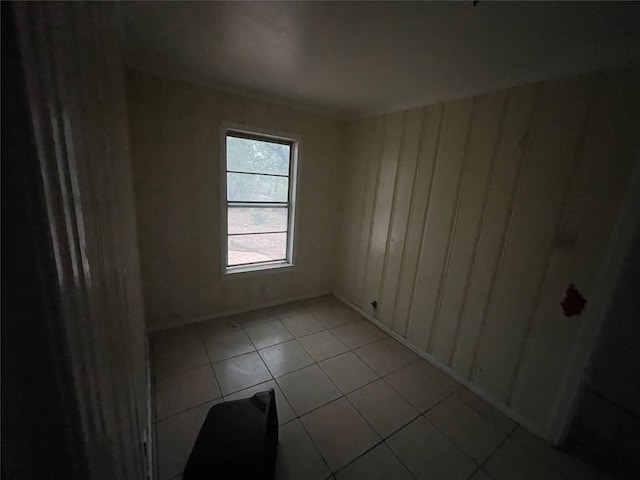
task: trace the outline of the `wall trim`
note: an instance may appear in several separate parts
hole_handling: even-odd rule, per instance
[[[471,382],[440,362],[430,355],[414,345],[399,334],[383,324],[337,292],[332,292],[333,295],[359,314],[381,329],[422,358],[473,392],[502,413],[507,416],[532,433],[542,438],[546,438],[541,430],[534,424],[506,405],[493,399]]]
[[[289,298],[285,300],[279,300],[257,304],[253,305],[249,307],[229,310],[217,313],[207,314],[171,322],[161,325],[147,328],[147,333],[149,333],[190,325],[201,322],[249,312],[264,308],[268,308],[277,306],[296,301],[301,301],[325,295],[333,294],[331,290],[322,290],[318,292]]]

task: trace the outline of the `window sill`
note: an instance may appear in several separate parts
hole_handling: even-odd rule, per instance
[[[295,265],[287,262],[276,264],[254,265],[235,267],[230,267],[226,268],[222,276],[224,280],[229,279],[235,279],[256,276],[268,275],[282,273],[286,273],[295,270]]]

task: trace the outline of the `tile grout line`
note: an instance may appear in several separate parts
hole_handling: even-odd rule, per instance
[[[513,437],[512,436],[517,429],[517,425],[509,433],[505,435],[505,437],[495,448],[485,459],[484,461],[479,464],[473,475],[479,471],[485,471],[483,468],[500,448],[509,440]]]
[[[365,452],[358,456],[350,462],[334,471],[329,467],[329,470],[333,476],[349,464],[356,460],[365,454],[376,446],[383,442],[381,438],[375,430],[352,403],[348,398],[347,395],[355,391],[365,387],[379,380],[379,378],[360,387],[348,393],[343,393],[341,389],[338,386],[324,370],[320,365],[317,365],[323,373],[341,394],[338,398],[332,400],[306,413],[300,417],[308,415],[317,410],[326,406],[343,398],[352,406],[356,412],[369,426],[375,434],[381,440],[372,447]],[[324,457],[315,443],[312,436],[307,430],[301,419],[300,422],[322,457],[324,460]],[[343,352],[345,353],[354,352],[351,350],[348,352]],[[328,467],[328,462],[325,461]]]
[[[314,363],[295,371],[298,371],[313,365],[317,365],[320,370],[334,386],[341,395],[338,397],[296,417],[300,423],[328,468],[332,476],[336,474],[348,466],[379,445],[384,443],[384,439],[379,434],[351,401],[348,397],[348,395],[369,385],[383,379],[383,378],[369,366],[355,353],[355,349],[359,349],[370,344],[365,344],[361,346],[351,347],[344,345],[350,350],[322,360],[323,361],[348,353],[353,353],[356,357],[373,371],[377,378],[361,386],[350,392],[344,393],[322,367],[319,362],[314,359]],[[324,407],[341,399],[344,398],[348,403],[365,422],[371,429],[380,441],[356,457],[346,464],[334,471],[330,468],[327,461],[316,444],[312,436],[308,431],[301,418],[306,416]],[[292,409],[297,416],[298,414],[292,406]],[[286,397],[284,390],[280,387],[283,394]],[[408,468],[403,464],[402,465],[408,470]],[[330,332],[330,329],[325,330]],[[371,342],[371,344],[378,342]]]
[[[254,349],[255,354],[256,353],[271,376],[271,379],[257,384],[251,385],[245,388],[235,391],[231,392],[224,397],[228,397],[242,391],[253,387],[260,384],[265,383],[272,381],[277,385],[275,377],[260,354],[255,344],[248,333],[245,328],[241,326],[243,331],[249,340]],[[228,359],[224,359],[219,361],[229,360]],[[229,358],[236,358],[241,355],[234,357]],[[275,344],[271,346],[279,345]],[[264,348],[270,348],[269,346]],[[224,398],[223,401],[227,401]],[[253,353],[252,351],[248,353]],[[247,354],[242,354],[243,356]],[[270,323],[272,322],[267,322]],[[284,343],[286,342],[281,342]],[[275,395],[275,390],[274,393]]]
[[[170,415],[161,419],[159,419],[155,422],[153,423],[157,424],[165,421],[187,412],[191,411],[204,405],[208,403],[214,402],[217,400],[221,400],[224,398],[221,396],[214,399],[205,401],[197,404],[175,413],[173,413]]]
[[[218,388],[218,390],[220,393],[220,398],[224,399],[221,385],[214,367],[214,363],[211,359],[211,356],[202,332],[202,323],[197,324],[197,330],[200,336],[201,342],[209,360],[209,364]]]
[[[422,412],[411,405],[404,396],[385,380],[385,378],[420,361],[420,358],[409,360],[391,348],[387,347],[392,353],[394,353],[406,363],[394,370],[382,376],[357,354],[356,351],[368,346],[387,341],[392,337],[386,335],[382,337],[376,338],[369,342],[362,345],[353,346],[345,345],[348,350],[338,354],[330,356],[319,361],[315,360],[301,343],[299,339],[318,333],[325,332],[329,332],[335,336],[331,330],[323,322],[313,315],[309,310],[305,309],[305,312],[298,313],[308,313],[318,320],[325,328],[322,330],[298,337],[292,336],[294,338],[259,349],[256,348],[255,344],[248,334],[247,329],[251,326],[244,326],[240,321],[238,330],[232,330],[228,332],[221,332],[215,336],[242,330],[247,336],[254,349],[253,351],[219,360],[213,363],[202,332],[201,323],[198,327],[198,333],[208,358],[210,366],[214,374],[218,387],[221,387],[212,364],[251,353],[258,353],[258,355],[270,374],[271,378],[257,384],[232,392],[227,395],[222,395],[222,390],[219,388],[221,396],[219,398],[207,401],[171,415],[156,421],[161,421],[194,409],[210,402],[227,397],[260,384],[273,381],[278,387],[291,408],[295,416],[279,426],[282,426],[292,422],[298,420],[330,472],[329,478],[341,471],[381,444],[384,444],[392,453],[409,473],[412,477],[416,478],[409,469],[387,444],[387,440],[411,423],[422,416],[424,417],[426,413],[456,394],[462,387],[460,386],[438,402]],[[380,441],[338,469],[334,472],[329,468],[328,464],[301,420],[304,416],[308,415],[331,403],[335,402],[344,398],[348,403],[373,431]],[[347,396],[380,380],[413,408],[417,411],[417,415],[408,422],[399,427],[383,438],[362,414],[359,410]],[[340,394],[340,396],[313,409],[300,415],[292,407],[286,395],[278,383],[278,379],[295,372],[314,365],[317,365],[320,370],[329,380],[334,386]],[[369,382],[347,393],[343,393],[320,365],[321,362],[347,353],[353,353],[355,357],[374,372],[376,378]],[[278,377],[275,377],[259,353],[261,350],[293,341],[294,341],[313,359],[313,363],[287,373]],[[276,319],[261,323],[262,324],[278,320],[289,333],[290,331],[278,316]],[[432,379],[424,372],[419,371],[440,386],[441,384]],[[357,319],[355,321],[346,323],[340,326],[357,323]],[[344,344],[340,338],[336,336],[339,341]],[[290,316],[281,318],[289,318]],[[198,368],[202,366],[192,368]]]
[[[325,465],[330,474],[327,478],[333,477],[334,473],[328,463],[315,441],[300,418],[302,417],[297,417],[296,419],[299,423],[301,427],[311,442],[319,456]]]
[[[493,409],[500,415],[515,423],[515,425],[508,433],[499,428],[495,425],[493,420],[477,409],[472,405],[456,395],[456,398],[465,405],[476,413],[486,421],[494,426],[498,430],[505,435],[509,435],[519,425],[515,421],[503,414],[478,396],[478,399]],[[459,389],[455,392],[457,393],[467,388],[463,386],[462,389]],[[470,390],[468,391],[477,396],[475,393]]]
[[[283,396],[289,405],[289,406],[294,414],[294,418],[293,418],[287,422],[281,425],[284,425],[290,423],[294,421],[298,421],[298,422],[307,436],[311,442],[322,461],[325,465],[327,469],[327,471],[331,473],[325,478],[330,478],[334,475],[326,460],[320,451],[318,447],[312,437],[309,433],[301,420],[301,417],[296,410],[295,410],[285,392],[282,387],[277,380],[278,379],[272,375],[272,379],[276,385],[277,385]],[[304,368],[306,368],[313,365],[317,365],[317,362],[311,357],[313,361],[315,362],[311,364],[294,371],[298,371]],[[288,331],[287,326],[283,324],[284,328]],[[301,346],[305,352],[306,350],[301,344]],[[290,373],[294,373],[293,371],[286,374],[284,375],[288,375]],[[303,415],[303,416],[307,414],[312,412],[308,412]],[[280,425],[279,424],[278,429],[282,426]],[[296,340],[297,342],[297,340],[294,336],[294,340]],[[316,408],[322,408],[323,404],[322,406]],[[271,374],[271,371],[267,368]],[[335,399],[331,401],[334,401],[338,399]],[[330,401],[326,404],[331,403]],[[247,332],[247,336],[249,336],[248,334]],[[266,347],[264,348],[268,348],[270,347]],[[318,364],[318,368],[320,368],[319,366]],[[253,387],[249,387],[247,388],[251,388]],[[281,377],[284,376],[283,374]],[[286,342],[281,342],[284,343]],[[274,344],[277,345],[279,344]],[[277,408],[277,403],[276,406]]]
[[[262,362],[264,363],[272,378],[268,380],[236,390],[232,391],[227,394],[223,394],[218,381],[216,373],[214,368],[213,368],[214,377],[219,388],[220,392],[220,397],[216,397],[213,399],[207,401],[172,414],[166,417],[159,419],[155,420],[155,422],[161,421],[174,416],[180,413],[185,412],[209,402],[214,401],[218,399],[231,396],[237,393],[247,389],[252,388],[257,385],[271,381],[273,381],[277,383],[277,379],[287,375],[298,371],[313,365],[314,363],[318,364],[321,362],[344,354],[350,352],[356,352],[352,349],[348,350],[321,360],[320,362],[317,361],[311,357],[314,362],[311,364],[296,369],[279,376],[275,376],[268,367],[264,361],[259,353],[262,350],[290,342],[295,341],[299,344],[304,351],[308,353],[308,352],[304,347],[298,340],[298,338],[293,338],[282,342],[267,346],[258,350],[253,342],[249,336],[249,340],[254,347],[253,351],[231,356],[226,358],[214,361],[211,360],[209,352],[206,346],[206,344],[204,345],[205,351],[209,360],[209,364],[212,368],[214,363],[218,363],[235,358],[253,353],[258,353]],[[206,364],[179,370],[171,373],[171,375],[177,374],[183,372],[192,370],[206,366]],[[216,336],[224,335],[229,333],[233,333],[240,330],[232,330],[227,332],[222,332]],[[315,332],[306,336],[312,335],[315,333],[320,333],[326,331],[330,331],[330,329],[325,329],[318,332]],[[320,365],[317,366],[327,375],[326,374]],[[366,344],[362,346],[370,345],[370,344]],[[345,347],[350,348],[346,344]],[[361,347],[353,347],[356,348],[363,348]],[[269,321],[264,323],[270,323]],[[372,344],[378,342],[372,342]]]
[[[217,400],[222,400],[224,403],[224,395],[222,394],[222,390],[213,365],[210,354],[205,341],[204,336],[202,332],[202,326],[206,321],[206,320],[197,324],[196,329],[201,344],[204,349],[207,356],[209,366],[212,372],[220,393],[220,397],[215,398],[191,407],[163,418],[161,419],[157,418],[154,411],[154,419],[152,423],[153,430],[152,434],[156,437],[157,435],[157,424],[160,422],[194,409],[211,402],[215,402]],[[154,398],[155,400],[155,389],[157,381],[155,371],[155,367],[152,370],[152,381]],[[251,339],[246,331],[245,327],[239,321],[239,327],[243,330],[245,334],[249,339],[255,350],[256,354],[258,351],[255,347],[255,345]],[[271,375],[272,376],[271,380],[266,381],[274,381],[282,393],[286,400],[286,396],[273,376],[268,368],[265,363],[265,366]],[[158,475],[160,470],[159,465],[159,457],[156,450],[156,471]],[[191,370],[197,368],[201,368],[205,366],[204,364],[199,366],[191,368],[185,370]],[[158,448],[159,443],[156,438],[156,440],[154,443],[155,446],[154,449]],[[171,478],[180,478],[183,473],[182,471],[181,473]],[[293,412],[297,415],[297,412],[290,406]],[[238,330],[233,330],[225,333],[231,333],[234,331],[240,331]],[[331,470],[327,464],[328,471],[331,472]],[[330,474],[327,478],[333,477]],[[286,330],[286,327],[283,323],[283,325]],[[255,386],[255,385],[248,387],[249,388]],[[299,417],[294,418],[299,420]],[[308,432],[307,435],[311,438]],[[316,450],[318,450],[317,447],[316,445]],[[263,362],[262,358],[259,356]],[[260,383],[265,383],[264,381]],[[289,403],[288,398],[287,401]],[[294,419],[290,420],[293,421]]]
[[[421,359],[417,357],[411,361],[392,348],[382,343],[394,339],[388,335],[376,338],[374,334],[373,340],[361,345],[353,346],[345,345],[346,351],[318,360],[314,359],[300,341],[300,339],[323,332],[330,332],[341,344],[345,344],[325,324],[311,312],[326,308],[320,305],[310,305],[304,307],[303,311],[283,317],[279,317],[259,324],[266,324],[278,320],[287,331],[291,333],[290,329],[282,322],[282,318],[286,319],[296,315],[307,313],[316,319],[324,328],[319,331],[296,337],[268,346],[258,350],[246,329],[256,325],[246,326],[241,322],[236,325],[232,324],[233,329],[223,332],[216,333],[213,337],[243,331],[254,350],[249,352],[219,360],[219,362],[256,352],[270,375],[269,379],[223,395],[218,378],[214,368],[214,364],[205,337],[204,322],[198,323],[195,338],[200,338],[200,343],[205,350],[208,362],[197,366],[175,371],[169,374],[169,376],[203,367],[208,365],[211,369],[220,392],[220,397],[208,400],[162,418],[155,418],[153,424],[154,435],[157,435],[157,427],[160,423],[184,413],[216,401],[227,401],[224,399],[243,391],[265,383],[274,382],[293,413],[293,417],[280,425],[279,427],[298,420],[328,469],[332,473],[328,478],[342,471],[381,444],[385,445],[412,476],[415,476],[389,446],[388,440],[411,423],[422,417],[476,465],[469,478],[473,477],[480,471],[485,472],[484,467],[495,455],[515,434],[519,428],[517,424],[507,431],[498,427],[490,416],[477,409],[477,405],[469,403],[459,396],[465,387],[459,384],[448,394],[424,411],[418,410],[409,402],[405,396],[388,382],[387,378],[404,369],[413,366],[423,375],[444,389],[444,385],[416,366]],[[347,463],[334,471],[329,468],[327,462],[310,434],[304,426],[302,418],[315,412],[331,403],[336,402],[344,398],[347,402],[364,421],[380,440]],[[452,397],[458,401],[489,424],[504,437],[482,462],[477,462],[466,453],[447,433],[431,422],[427,416],[433,409],[446,402],[450,401]],[[405,423],[384,436],[380,434],[352,401],[348,396],[381,380],[389,388],[416,411],[417,415]],[[315,365],[336,389],[339,396],[301,415],[293,408],[277,379]],[[348,392],[344,393],[322,367],[320,363],[350,352],[361,362],[373,371],[375,375],[374,379]],[[275,377],[260,354],[262,350],[294,341],[305,352],[309,355],[312,363]],[[401,366],[382,375],[364,360],[357,352],[367,347],[376,344],[380,344],[406,362]],[[525,445],[520,448],[530,456],[543,463],[546,461],[536,454],[534,450]],[[153,382],[155,388],[158,380],[154,365]],[[356,324],[358,320],[353,320],[340,326]],[[562,475],[561,471],[552,468],[551,470]]]
[[[287,397],[285,392],[281,385],[275,380],[283,394],[287,400],[299,423],[305,433],[310,440],[318,454],[326,466],[330,474],[327,478],[333,477],[334,473],[315,441],[301,419],[302,417],[311,413],[333,402],[338,400],[344,396],[341,391],[324,371],[313,357],[314,363],[302,368],[305,368],[316,365],[320,370],[329,380],[334,386],[338,392],[342,394],[342,395],[323,404],[300,416],[298,413],[291,403],[291,402]],[[306,351],[304,347],[301,348]],[[300,369],[295,371],[302,370]]]
[[[319,362],[311,357],[314,361],[313,363],[276,377],[271,378],[276,383],[287,400],[291,407],[291,404],[281,387],[277,380],[277,379],[296,372],[314,365],[314,364],[318,366],[323,374],[333,383],[337,390],[337,391],[341,393],[341,396],[335,399],[325,403],[301,415],[295,417],[295,419],[300,419],[301,417],[313,412],[337,400],[342,397],[347,397],[345,396],[359,389],[369,385],[383,378],[374,371],[378,378],[359,387],[351,392],[348,392],[348,394],[343,394],[341,390],[338,387],[319,364],[319,363],[332,358],[351,352],[356,356],[354,349],[361,348],[363,347],[361,346],[357,347],[354,347],[348,351],[344,352],[328,357],[324,359]],[[267,380],[267,381],[247,387],[243,389],[232,392],[229,396],[250,388],[252,388],[257,385],[271,381],[271,380]],[[292,341],[298,341],[295,337],[294,339],[272,345],[273,346],[280,345]],[[313,332],[315,333],[319,333],[323,331],[330,331],[330,329],[326,329],[319,332]],[[297,416],[297,413],[292,406],[292,410]],[[362,346],[370,345],[370,344],[366,344]],[[271,346],[262,349],[270,348]],[[349,348],[346,344],[345,347]],[[304,346],[300,346],[304,349]],[[377,342],[372,342],[372,344]],[[300,344],[299,342],[296,343]],[[356,322],[351,322],[354,323]],[[304,337],[299,337],[302,338]],[[294,419],[290,420],[291,421]],[[288,423],[290,422],[285,422]]]
[[[450,442],[455,446],[458,451],[459,451],[473,463],[477,468],[474,469],[469,478],[474,474],[483,462],[478,462],[474,459],[462,449],[454,439],[450,438],[449,435],[432,422],[426,417],[426,413],[444,402],[455,394],[455,390],[448,395],[439,402],[431,407],[423,413],[421,415],[425,420],[446,438]]]
[[[298,337],[293,336],[293,338],[272,344],[259,349],[255,345],[255,344],[246,330],[257,325],[253,325],[250,327],[243,327],[241,322],[238,322],[238,329],[235,329],[227,331],[223,331],[211,336],[216,337],[237,332],[243,330],[254,349],[253,351],[242,353],[213,361],[201,330],[202,326],[206,321],[196,324],[199,337],[208,359],[208,364],[212,367],[215,379],[221,393],[221,396],[213,399],[221,398],[225,396],[229,396],[246,389],[251,388],[256,385],[252,385],[232,392],[223,396],[217,376],[215,372],[214,364],[253,353],[258,353],[265,366],[271,375],[274,381],[278,378],[295,372],[312,365],[312,364],[291,371],[277,377],[273,375],[259,353],[262,350],[293,341],[296,341],[300,345],[303,350],[311,356],[304,346],[304,345],[300,343],[299,339],[327,331],[336,337],[348,350],[325,358],[319,361],[317,361],[311,357],[314,362],[318,364],[323,361],[331,359],[349,352],[353,352],[356,356],[370,368],[373,370],[356,352],[356,350],[378,343],[386,341],[390,338],[393,338],[386,334],[385,335],[387,338],[382,337],[373,339],[373,341],[352,347],[346,344],[331,331],[335,329],[344,326],[358,323],[358,319],[332,328],[326,328],[322,330]],[[204,367],[206,364],[200,365],[174,371],[167,375],[168,376],[195,369]],[[381,378],[403,368],[408,365],[404,365],[397,369],[384,375],[380,375],[375,371],[373,372]],[[257,324],[261,325],[274,322],[275,321],[280,321],[276,319]],[[281,325],[291,334],[290,330],[283,324]],[[305,312],[311,315],[314,315],[310,312]],[[415,362],[408,362],[407,364],[416,363]],[[400,358],[403,357],[395,352]],[[419,359],[415,360],[419,362]],[[297,315],[295,314],[290,316]],[[323,323],[319,320],[320,323]],[[264,383],[266,382],[259,382]]]

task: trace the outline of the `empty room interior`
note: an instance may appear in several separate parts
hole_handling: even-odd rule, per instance
[[[2,3],[2,473],[8,479],[48,478],[186,480],[199,478],[305,480],[581,480],[640,479],[640,3],[636,2],[134,2]],[[185,470],[208,412],[272,388],[277,416],[276,466],[253,478],[240,473],[255,460],[232,447],[236,474],[213,468],[203,477]],[[209,452],[211,466],[226,461],[218,451]],[[226,421],[233,426],[245,424],[240,414]]]

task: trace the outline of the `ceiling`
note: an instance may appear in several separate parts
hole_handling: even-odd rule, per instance
[[[119,6],[123,23],[125,54],[129,66],[163,75],[185,79],[252,96],[344,118],[354,118],[436,102],[606,67],[640,63],[640,2],[560,2],[502,3],[465,1],[451,3],[401,2],[123,2]]]

